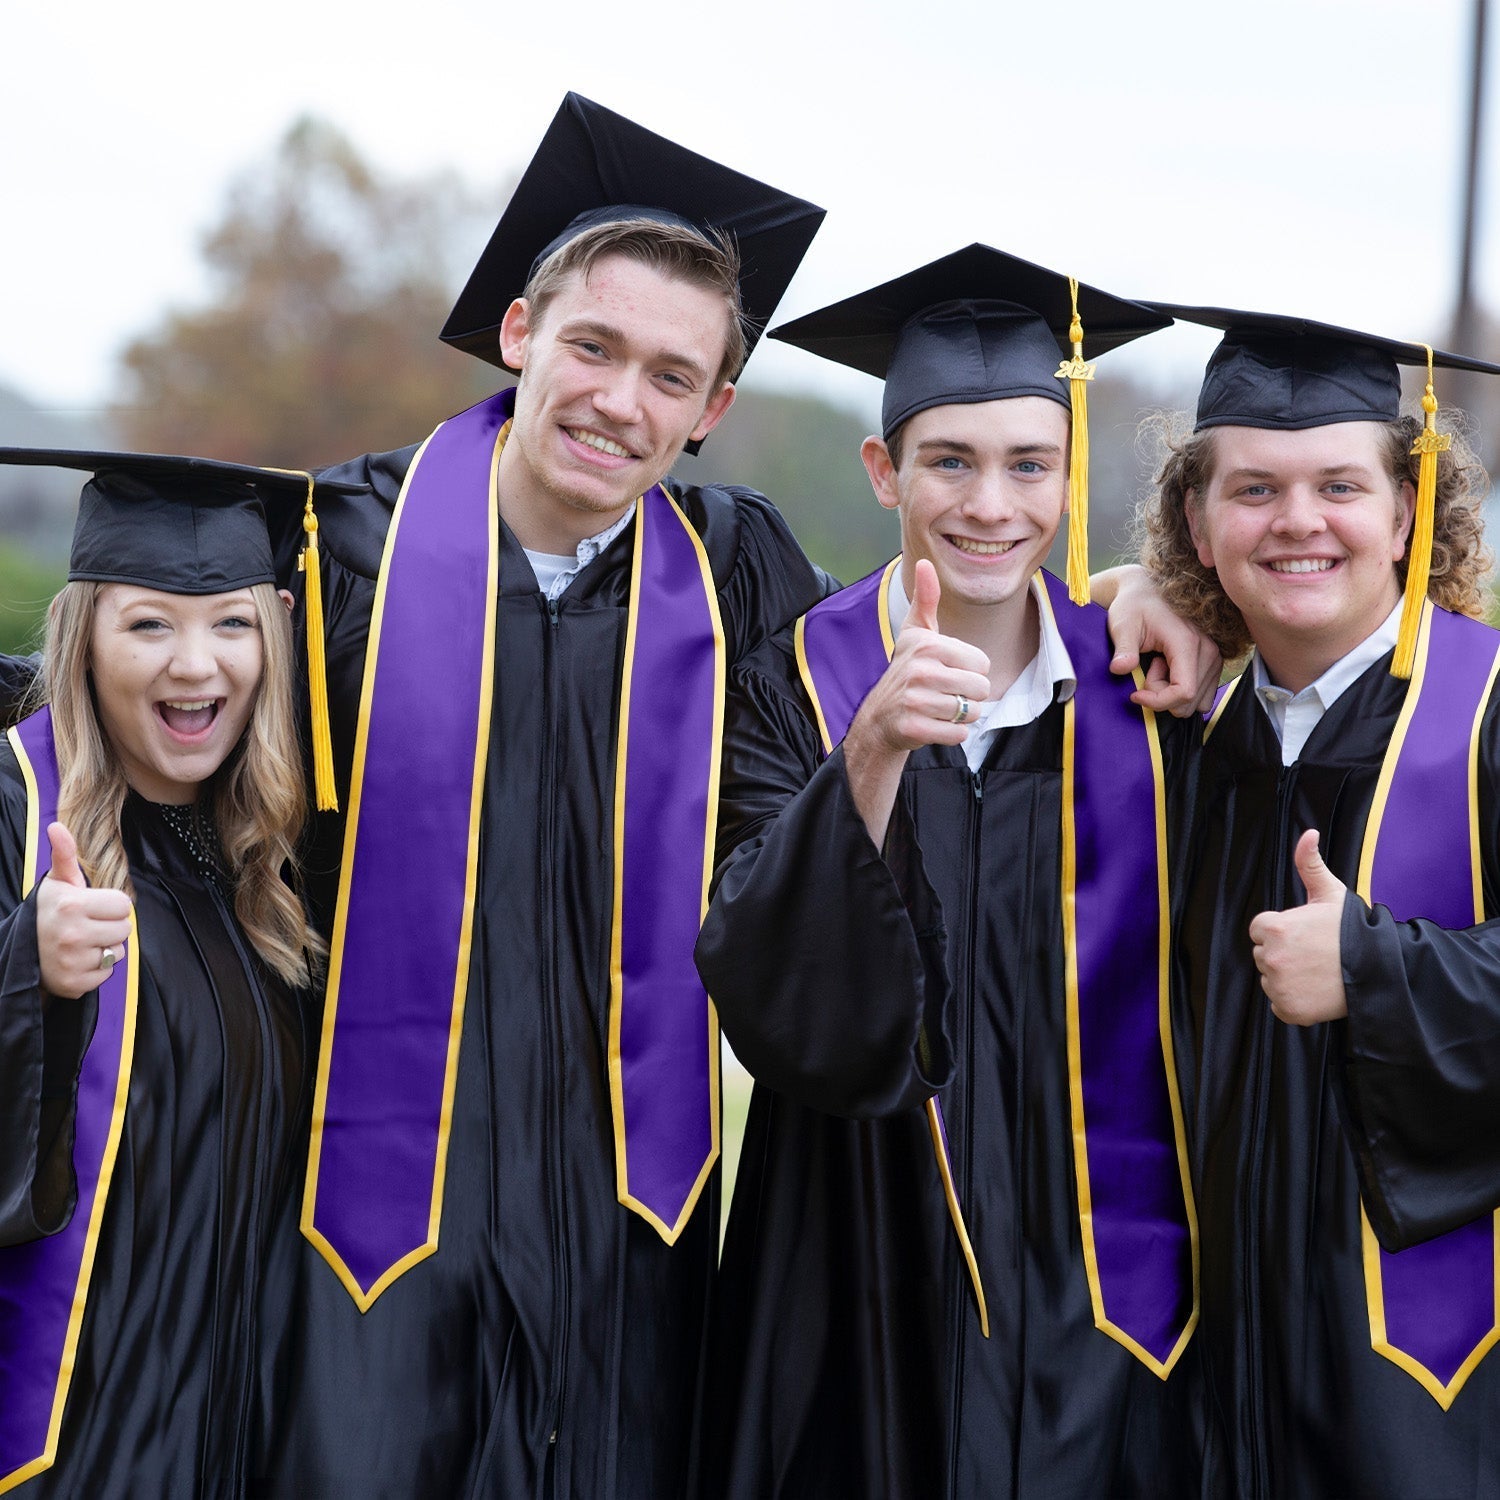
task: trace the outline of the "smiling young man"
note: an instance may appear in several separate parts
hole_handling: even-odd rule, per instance
[[[1233,656],[1256,649],[1207,728],[1179,936],[1180,977],[1194,1035],[1196,1098],[1190,1117],[1203,1243],[1203,1348],[1209,1384],[1205,1493],[1260,1496],[1481,1496],[1500,1483],[1500,1368],[1494,1358],[1500,1193],[1500,941],[1491,922],[1500,885],[1500,740],[1493,683],[1500,637],[1479,622],[1487,602],[1480,509],[1485,477],[1462,443],[1438,432],[1429,367],[1426,419],[1399,416],[1399,363],[1426,365],[1427,350],[1320,325],[1223,309],[1162,309],[1227,331],[1204,376],[1194,433],[1172,445],[1144,517],[1145,556],[1169,600]],[[1436,363],[1492,371],[1494,367],[1439,354]]]
[[[731,661],[820,596],[821,583],[771,504],[749,490],[676,485],[666,471],[727,412],[746,353],[808,245],[822,214],[569,95],[444,330],[450,342],[519,372],[519,385],[446,422],[419,448],[364,458],[337,470],[372,493],[322,511],[333,738],[339,768],[352,764],[301,1242],[286,1249],[299,1280],[299,1335],[261,1445],[263,1493],[313,1497],[679,1496],[690,1490],[708,1304],[717,1251],[718,1047],[715,1015],[691,964],[712,847],[723,682]]]
[[[757,1079],[723,1256],[710,1420],[708,1492],[738,1497],[1152,1495],[1197,1493],[1190,1363],[1181,1359],[1195,1320],[1194,1231],[1165,1007],[1166,779],[1185,741],[1129,702],[1133,683],[1112,676],[1102,610],[1074,605],[1061,582],[1037,571],[1085,477],[1070,422],[1083,359],[1164,325],[1147,311],[1012,258],[978,244],[777,331],[779,337],[885,378],[882,430],[861,452],[878,500],[901,517],[901,558],[821,604],[755,654],[738,674],[727,731],[719,881],[697,954],[731,1043]]]

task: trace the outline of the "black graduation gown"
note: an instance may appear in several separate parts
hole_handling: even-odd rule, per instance
[[[1306,898],[1291,858],[1300,833],[1317,826],[1326,863],[1352,888],[1380,765],[1407,686],[1389,676],[1389,655],[1341,695],[1312,733],[1297,763],[1283,770],[1277,737],[1248,680],[1237,689],[1204,747],[1193,874],[1179,948],[1199,1067],[1194,1148],[1202,1245],[1203,1311],[1200,1333],[1210,1394],[1205,1481],[1209,1492],[1262,1497],[1479,1497],[1500,1494],[1500,1356],[1488,1354],[1446,1413],[1414,1379],[1372,1348],[1361,1254],[1360,1195],[1384,1248],[1398,1250],[1480,1216],[1500,1202],[1500,923],[1448,933],[1427,922],[1396,922],[1386,908],[1347,897],[1340,936],[1350,1019],[1301,1029],[1275,1020],[1253,965],[1247,927],[1257,912],[1300,904]],[[1496,910],[1500,748],[1493,700],[1481,731],[1480,787],[1485,910]]]
[[[29,1500],[237,1497],[246,1493],[249,1430],[289,1314],[286,1286],[264,1282],[263,1265],[273,1237],[284,1234],[295,1210],[307,1124],[310,1042],[303,1006],[254,959],[225,902],[198,872],[193,856],[149,804],[130,796],[122,829],[135,887],[141,968],[134,1056],[122,1137],[104,1217],[55,1464],[15,1492]],[[93,1025],[94,999],[54,1000],[40,990],[34,896],[19,901],[26,801],[14,753],[0,740],[0,911],[0,1150],[0,1243],[16,1244],[65,1227],[75,1208],[71,1125],[78,1068]]]
[[[1094,1325],[1082,1251],[1070,1124],[1060,891],[1061,705],[1027,725],[999,731],[978,774],[956,749],[928,747],[910,755],[883,854],[876,851],[852,800],[840,748],[821,764],[817,730],[784,633],[738,678],[728,736],[720,849],[731,849],[698,946],[699,963],[735,1052],[757,1078],[721,1262],[706,1493],[738,1497],[1075,1497],[1185,1494],[1197,1488],[1191,1347],[1165,1383]],[[959,1192],[986,1291],[991,1336],[984,1340],[968,1271],[949,1217],[922,1103],[939,1092]],[[1163,748],[1175,768],[1184,737],[1167,729]]]
[[[14,656],[0,655],[0,729],[9,728],[25,716],[27,695],[32,688],[40,667],[40,658],[36,656]]]
[[[688,1491],[694,1455],[708,1304],[719,1239],[717,1172],[674,1247],[617,1201],[607,1055],[616,728],[634,534],[633,523],[549,606],[510,531],[502,526],[494,704],[482,819],[478,903],[438,1251],[400,1276],[363,1315],[312,1245],[299,1240],[289,1253],[300,1286],[297,1352],[283,1379],[284,1404],[264,1460],[265,1493],[325,1500],[465,1496],[675,1497]],[[772,506],[748,490],[674,490],[705,543],[719,594],[730,659],[818,598],[823,585]],[[320,506],[335,756],[342,779],[350,762],[370,609],[385,527],[413,449],[345,465],[334,477],[370,481],[373,493]],[[336,869],[335,836],[317,861],[326,875]]]

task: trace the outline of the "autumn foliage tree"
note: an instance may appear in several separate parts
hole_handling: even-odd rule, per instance
[[[181,452],[286,467],[317,465],[418,440],[440,420],[498,387],[501,373],[439,343],[438,330],[494,219],[497,204],[483,205],[450,173],[401,182],[378,172],[328,123],[305,117],[290,128],[267,162],[244,172],[230,188],[222,219],[205,237],[203,253],[212,274],[214,297],[204,308],[172,311],[121,354],[121,395],[111,413],[126,442],[139,450]]]
[[[203,307],[171,310],[122,354],[120,399],[110,414],[125,444],[144,451],[182,452],[290,468],[317,466],[419,440],[442,419],[490,393],[505,379],[499,370],[440,344],[437,333],[500,211],[502,194],[482,205],[451,173],[401,181],[377,170],[331,124],[306,118],[291,127],[270,155],[231,184],[221,221],[205,235],[203,252],[212,276],[211,296]],[[763,488],[778,503],[814,559],[845,579],[857,578],[900,546],[896,522],[875,503],[857,453],[866,422],[816,397],[758,391],[752,382],[700,458],[682,458],[674,471],[689,483],[731,479]],[[1133,449],[1134,424],[1144,406],[1190,406],[1191,392],[1157,393],[1110,366],[1091,393],[1093,452],[1091,537],[1096,564],[1124,548],[1127,516],[1141,482],[1148,478]]]

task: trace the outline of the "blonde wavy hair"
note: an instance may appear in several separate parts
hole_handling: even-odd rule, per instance
[[[310,984],[320,975],[328,949],[309,923],[300,899],[286,881],[307,816],[307,789],[293,711],[293,644],[289,614],[273,584],[252,586],[263,647],[262,675],[251,717],[240,740],[208,783],[207,796],[233,894],[235,916],[254,949],[272,971],[292,987]],[[91,643],[100,584],[70,581],[54,598],[49,610],[37,704],[50,701],[60,777],[58,817],[76,836],[82,864],[93,883],[134,893],[121,834],[121,816],[129,787],[119,760],[100,723],[89,682]]]
[[[1193,432],[1190,414],[1157,412],[1147,416],[1138,433],[1138,448],[1150,455],[1155,471],[1154,487],[1141,497],[1131,532],[1140,559],[1159,588],[1167,606],[1212,639],[1228,662],[1246,655],[1252,643],[1242,615],[1222,589],[1216,572],[1200,563],[1189,525],[1189,506],[1197,506],[1215,471],[1215,428]],[[1483,619],[1488,602],[1487,583],[1495,560],[1484,540],[1481,508],[1490,479],[1467,436],[1468,418],[1450,409],[1439,414],[1438,430],[1455,434],[1451,449],[1439,455],[1432,562],[1427,594],[1440,608]],[[1394,485],[1417,482],[1418,458],[1409,451],[1422,427],[1421,416],[1405,414],[1383,425],[1382,463]],[[1396,563],[1398,582],[1405,587],[1406,557]]]

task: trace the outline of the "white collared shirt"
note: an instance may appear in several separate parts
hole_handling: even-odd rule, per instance
[[[1283,767],[1291,765],[1299,758],[1305,744],[1327,710],[1367,669],[1393,649],[1397,641],[1403,603],[1399,601],[1382,626],[1334,664],[1313,683],[1295,694],[1272,683],[1258,650],[1252,655],[1253,688],[1281,741]]]
[[[982,764],[997,730],[1027,724],[1039,718],[1055,701],[1067,701],[1076,690],[1076,674],[1071,660],[1042,595],[1043,584],[1037,576],[1030,583],[1040,622],[1039,650],[999,699],[971,705],[979,716],[969,727],[963,750],[970,769],[976,772]],[[888,589],[888,609],[893,637],[898,634],[911,608],[901,579],[901,568],[893,568]]]
[[[536,577],[539,589],[550,602],[556,600],[587,565],[592,562],[627,525],[635,513],[637,502],[633,502],[624,514],[607,529],[578,543],[574,554],[553,554],[523,549]]]

